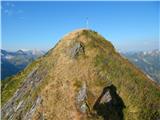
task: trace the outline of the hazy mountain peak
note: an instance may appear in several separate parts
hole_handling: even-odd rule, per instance
[[[22,50],[18,50],[17,53],[20,54],[24,54],[26,53]]]

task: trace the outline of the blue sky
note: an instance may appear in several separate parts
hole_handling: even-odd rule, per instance
[[[7,50],[30,49],[36,49],[47,50],[53,47],[59,40],[63,35],[76,29],[82,28],[86,27],[86,16],[89,20],[89,28],[95,30],[101,34],[107,39],[112,42],[115,47],[119,50],[124,51],[130,51],[151,50],[159,48],[159,33],[158,28],[159,23],[158,19],[159,13],[159,2],[106,2],[75,2],[39,2],[34,2],[32,1],[24,2],[2,2],[1,7],[2,11],[1,15],[2,19],[2,48]]]

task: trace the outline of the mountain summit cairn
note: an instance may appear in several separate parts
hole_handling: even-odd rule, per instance
[[[125,59],[117,52],[112,44],[98,33],[92,30],[85,29],[81,29],[72,32],[66,35],[50,50],[42,57],[34,61],[21,72],[7,80],[2,86],[2,119],[5,120],[75,120],[160,120],[160,87],[126,59]]]

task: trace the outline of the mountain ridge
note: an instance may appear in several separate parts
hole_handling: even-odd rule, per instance
[[[2,118],[7,119],[7,118],[18,119],[31,119],[35,120],[40,119],[48,119],[50,120],[55,119],[67,120],[65,119],[88,120],[94,119],[97,120],[109,119],[116,120],[128,119],[137,120],[149,120],[151,119],[156,120],[160,118],[160,106],[159,102],[160,96],[160,87],[146,77],[146,76],[132,64],[115,51],[114,46],[108,41],[96,32],[91,30],[79,30],[70,33],[64,36],[53,49],[51,49],[48,53],[31,64],[23,71],[10,80],[14,79],[22,82],[10,91],[12,91],[9,96],[5,96],[9,89],[9,85],[4,86],[2,92],[3,105],[2,110]]]
[[[129,53],[131,52],[126,53],[122,53],[122,55],[129,59],[132,63],[142,70],[144,73],[149,75],[149,77],[159,83],[160,83],[160,51],[158,50],[155,50],[151,51],[147,51],[139,52]]]
[[[44,52],[43,51],[33,50],[24,51],[22,50],[18,50],[15,52],[8,51],[1,49],[1,79],[3,80],[8,77],[16,74],[25,68],[28,64],[44,54]]]

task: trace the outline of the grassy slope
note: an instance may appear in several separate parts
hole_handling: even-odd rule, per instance
[[[160,118],[160,102],[159,104],[160,98],[160,90],[158,86],[150,80],[139,70],[132,64],[127,60],[123,58],[119,54],[112,50],[109,50],[109,47],[107,47],[108,42],[105,42],[103,38],[100,39],[104,42],[98,41],[98,40],[94,42],[94,46],[102,44],[101,46],[103,45],[105,46],[101,48],[103,49],[99,49],[99,52],[95,58],[95,66],[98,68],[96,69],[100,71],[104,74],[101,76],[108,76],[108,78],[117,88],[121,96],[124,100],[126,105],[125,114],[126,119],[133,119],[135,118],[141,120],[141,119],[146,120],[155,119],[159,116]],[[94,38],[98,38],[95,36],[98,34],[94,33],[95,34],[91,33]],[[107,51],[113,51],[107,55],[106,56]]]
[[[108,84],[112,83],[117,87],[118,93],[122,98],[126,106],[124,110],[124,115],[127,120],[148,120],[156,118],[160,113],[160,106],[159,102],[160,98],[160,91],[159,87],[149,80],[146,76],[127,60],[123,58],[117,53],[115,51],[113,46],[96,32],[85,30],[81,32],[79,40],[85,45],[85,56],[79,58],[75,61],[70,60],[66,55],[67,43],[68,45],[69,40],[75,39],[74,35],[66,38],[59,43],[54,50],[51,50],[45,58],[45,63],[43,58],[42,63],[38,61],[34,62],[30,65],[23,71],[17,75],[13,77],[4,84],[2,86],[2,105],[11,97],[21,84],[26,76],[37,66],[41,63],[50,67],[48,76],[45,81],[41,87],[41,94],[44,100],[43,107],[46,113],[46,118],[51,119],[57,119],[61,118],[62,120],[69,118],[73,113],[73,116],[79,116],[74,112],[69,112],[75,110],[74,105],[75,94],[77,94],[77,92],[82,85],[83,81],[87,81],[87,83],[91,93],[98,97],[102,89]],[[53,68],[51,64],[55,64]],[[91,101],[91,109],[93,105]],[[104,78],[104,81],[100,80]]]

